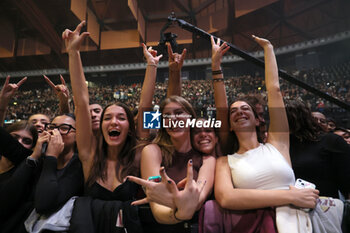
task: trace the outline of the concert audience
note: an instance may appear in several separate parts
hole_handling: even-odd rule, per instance
[[[200,232],[219,232],[208,223],[216,225],[221,215],[234,221],[241,217],[249,225],[238,226],[244,230],[253,229],[250,218],[263,216],[259,226],[270,232],[287,232],[296,229],[297,217],[300,221],[298,227],[310,232],[309,214],[299,208],[314,208],[318,194],[332,198],[339,198],[339,192],[346,198],[350,198],[349,174],[350,156],[350,132],[344,128],[336,127],[335,120],[326,117],[333,105],[283,80],[279,83],[276,60],[270,41],[254,36],[255,41],[264,49],[266,66],[265,77],[257,72],[253,75],[245,75],[223,79],[222,56],[229,50],[226,44],[212,38],[212,85],[206,80],[181,80],[181,70],[187,50],[181,54],[173,53],[168,44],[169,64],[169,82],[156,83],[157,66],[161,57],[154,49],[142,45],[147,67],[143,84],[138,83],[106,86],[97,82],[88,88],[85,81],[79,50],[82,42],[90,33],[80,32],[84,25],[82,21],[73,32],[67,29],[62,35],[68,53],[71,83],[67,85],[64,78],[60,76],[61,83],[56,85],[44,74],[44,78],[50,87],[24,91],[17,89],[26,81],[25,77],[17,83],[9,83],[10,77],[6,78],[0,96],[0,120],[11,125],[6,131],[0,126],[0,232],[26,232],[25,227],[33,229],[61,211],[66,214],[65,231],[80,233],[111,232],[196,232],[200,218]],[[344,78],[349,72],[350,63],[303,71],[292,71],[297,78],[345,102],[350,102],[350,81]],[[169,128],[161,128],[150,143],[150,131],[143,129],[143,112],[151,110],[153,106],[158,106]],[[221,129],[207,128],[182,129],[171,125],[171,121],[192,119],[199,115],[198,121],[204,122],[207,117],[214,117],[216,112],[216,118],[222,121]],[[318,190],[300,190],[293,187],[295,178],[301,178],[315,184]],[[211,210],[225,213],[209,220],[202,214]],[[74,107],[70,100],[69,87],[73,88],[76,122],[73,114],[69,114]],[[216,200],[205,203],[214,188]],[[265,174],[250,173],[248,164]],[[137,184],[142,185],[146,197],[139,200],[141,189]],[[264,110],[269,110],[269,120],[264,117]],[[148,203],[150,208],[144,208],[135,206]],[[289,100],[285,112],[283,98]],[[158,182],[152,180],[158,174],[161,178]],[[254,156],[250,161],[244,161],[248,156]],[[304,99],[304,103],[296,101],[291,99]],[[227,227],[225,221],[217,226]],[[311,116],[310,106],[314,111]]]
[[[49,88],[45,89],[40,89],[25,91],[19,90],[18,93],[9,104],[9,109],[5,119],[8,121],[16,119],[27,119],[30,115],[41,112],[52,118],[59,113],[59,109],[57,97],[53,95]],[[324,69],[295,72],[291,72],[297,77],[318,89],[327,93],[345,102],[350,102],[350,81],[344,78],[347,74],[343,72],[335,72],[336,68],[322,68]],[[107,86],[96,81],[94,86],[89,88],[89,96],[93,103],[97,103],[103,106],[116,100],[124,103],[129,106],[132,110],[137,108],[141,89],[141,84],[137,83],[130,85],[115,85]],[[181,85],[183,90],[182,96],[189,101],[199,114],[206,117],[207,107],[214,106],[213,93],[210,82],[206,80],[183,80]],[[263,78],[257,73],[255,76],[247,75],[236,77],[230,77],[224,80],[227,90],[228,101],[231,102],[236,98],[245,95],[253,95],[260,94],[266,102],[266,96],[264,92]],[[281,79],[281,88],[284,99],[297,98],[303,99],[313,110],[323,112],[328,110],[327,116],[333,116],[333,111],[339,111],[337,107],[327,101],[325,101],[298,87]],[[165,97],[168,83],[156,83],[153,104],[158,106]],[[338,66],[350,67],[348,63]]]

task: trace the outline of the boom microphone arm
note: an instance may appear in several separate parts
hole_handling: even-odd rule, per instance
[[[280,69],[278,71],[280,77],[294,84],[303,88],[308,91],[329,101],[350,112],[350,105],[323,92],[311,86],[304,82],[297,79],[291,75]],[[168,22],[177,22],[179,26],[185,30],[189,31],[209,41],[210,43],[210,38],[212,35],[216,41],[217,37],[208,33],[201,29],[181,19],[177,19],[173,13],[168,17]],[[265,65],[264,61],[254,57],[246,52],[238,48],[234,45],[228,42],[225,43],[230,47],[229,51],[234,54],[264,69]]]

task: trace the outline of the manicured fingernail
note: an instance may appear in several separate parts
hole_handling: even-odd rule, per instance
[[[166,181],[170,184],[171,184],[171,181],[170,180]]]
[[[191,160],[190,158],[189,163],[192,164],[192,159]]]

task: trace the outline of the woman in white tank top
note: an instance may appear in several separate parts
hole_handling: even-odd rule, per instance
[[[295,179],[291,164],[289,153],[289,128],[283,100],[280,89],[277,65],[272,44],[267,40],[253,36],[254,40],[264,49],[265,59],[265,79],[267,92],[270,121],[267,143],[262,145],[258,139],[258,131],[259,121],[254,107],[244,101],[237,101],[232,104],[229,109],[229,122],[223,122],[223,126],[229,127],[236,139],[234,154],[221,157],[217,160],[215,180],[215,196],[217,201],[221,207],[231,210],[245,210],[272,207],[286,206],[293,205],[297,207],[308,208],[314,208],[318,197],[318,190],[306,189],[297,189],[293,186]],[[220,40],[215,43],[212,37],[212,61],[213,79],[216,107],[221,108],[227,107],[227,102],[225,92],[225,87],[222,81],[222,73],[214,71],[220,70],[222,55],[227,51],[225,43],[220,46]]]

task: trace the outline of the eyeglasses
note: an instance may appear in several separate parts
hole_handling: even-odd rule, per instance
[[[68,124],[62,124],[58,126],[57,126],[54,124],[45,124],[45,130],[54,130],[56,128],[58,129],[61,135],[66,135],[72,130],[70,129],[76,130],[72,125]]]

